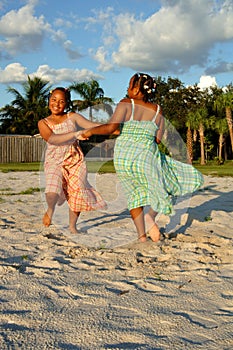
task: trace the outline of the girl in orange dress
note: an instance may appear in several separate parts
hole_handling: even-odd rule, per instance
[[[46,182],[45,194],[48,207],[43,217],[43,225],[48,226],[51,224],[53,215],[56,205],[62,205],[66,199],[69,206],[69,229],[74,234],[78,233],[76,226],[77,221],[81,211],[85,211],[96,210],[105,208],[106,204],[101,196],[89,183],[87,179],[87,170],[84,156],[77,139],[78,134],[77,130],[81,128],[88,128],[99,125],[88,120],[78,113],[69,112],[71,104],[70,91],[62,87],[58,87],[50,92],[49,101],[49,107],[51,114],[46,118],[39,121],[38,126],[40,134],[47,143],[44,166]]]

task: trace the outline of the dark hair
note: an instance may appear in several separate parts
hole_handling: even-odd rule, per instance
[[[145,102],[149,102],[154,100],[155,96],[155,92],[156,84],[154,78],[149,75],[145,73],[137,73],[131,78],[133,78],[133,82],[132,86],[135,87],[138,83],[139,87],[139,91],[143,94],[143,101]]]
[[[48,100],[49,100],[53,92],[57,90],[64,92],[65,96],[66,103],[66,107],[65,108],[67,112],[71,110],[72,110],[73,105],[71,99],[71,94],[69,89],[68,88],[60,87],[56,87],[49,92],[49,96]]]

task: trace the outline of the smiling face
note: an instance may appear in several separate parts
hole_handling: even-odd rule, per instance
[[[51,95],[49,99],[49,108],[52,114],[55,115],[59,115],[64,114],[64,111],[66,107],[67,102],[66,99],[65,92],[64,92],[60,90],[54,90]]]

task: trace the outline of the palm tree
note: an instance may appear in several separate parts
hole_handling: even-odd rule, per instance
[[[208,121],[207,119],[208,115],[208,111],[206,107],[200,107],[197,111],[196,118],[197,116],[197,122],[199,125],[198,129],[200,138],[201,156],[201,160],[200,164],[203,165],[205,164],[205,135],[204,137],[205,128],[206,124],[208,127]]]
[[[186,136],[187,156],[189,162],[192,163],[193,159],[193,138],[192,131],[193,129],[196,130],[196,117],[195,113],[190,111],[187,116],[186,125],[187,129]]]
[[[232,119],[233,99],[233,94],[232,87],[230,86],[228,86],[228,88],[227,92],[224,93],[224,92],[217,98],[214,104],[215,109],[221,111],[222,108],[225,108],[226,121],[227,121],[229,132],[230,137],[232,154],[233,154],[233,124]]]
[[[186,87],[182,89],[181,98],[183,102],[183,109],[186,113],[186,120],[185,124],[187,128],[186,132],[186,136],[187,154],[189,161],[192,162],[193,158],[193,141],[196,142],[197,138],[197,131],[198,129],[200,134],[201,140],[200,138],[201,144],[201,151],[204,146],[204,132],[203,125],[201,122],[201,116],[199,116],[200,111],[204,105],[204,94],[196,84],[194,86]],[[204,154],[202,150],[202,154],[201,159]],[[201,162],[204,162],[203,158]]]
[[[92,110],[93,108],[97,110],[101,109],[105,111],[109,114],[113,113],[112,112],[112,109],[110,104],[114,102],[112,99],[108,97],[104,97],[104,89],[100,88],[99,84],[96,80],[92,80],[88,82],[77,83],[73,83],[69,88],[79,94],[83,99],[84,100],[74,100],[73,102],[73,106],[77,108],[79,110],[87,109],[89,106],[89,118],[92,122],[93,117]]]
[[[194,129],[198,129],[199,134],[200,138],[201,158],[200,164],[203,165],[205,165],[205,134],[204,136],[205,130],[205,125],[207,125],[208,121],[207,122],[208,111],[206,107],[199,107],[194,111],[189,113],[192,113],[192,126]]]
[[[26,134],[33,135],[38,133],[37,122],[41,119],[47,116],[48,114],[47,98],[49,93],[50,87],[48,84],[49,82],[41,79],[37,77],[31,79],[28,75],[28,80],[22,84],[24,95],[14,88],[8,87],[7,91],[15,96],[14,100],[9,104],[0,109],[0,117],[1,123],[0,132],[4,133],[19,134]]]
[[[217,155],[220,162],[223,158],[222,157],[222,153],[225,137],[225,136],[228,132],[229,131],[227,122],[225,118],[223,119],[218,119],[215,117],[211,117],[210,120],[211,125],[212,129],[216,131],[217,132],[219,136],[218,143],[219,147],[218,151],[218,155]]]

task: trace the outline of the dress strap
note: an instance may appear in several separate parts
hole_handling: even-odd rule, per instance
[[[134,101],[135,100],[131,99],[132,109],[132,111],[129,121],[132,120],[133,120],[134,116],[134,108],[135,104],[134,106]]]
[[[53,124],[50,123],[48,119],[49,118],[44,118],[44,121],[49,127],[51,130],[53,128]]]
[[[160,111],[160,107],[161,106],[157,105],[157,110],[154,117],[153,116],[152,122],[155,122],[158,115]]]

